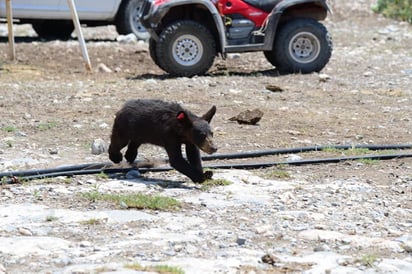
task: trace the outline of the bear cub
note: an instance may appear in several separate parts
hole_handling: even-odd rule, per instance
[[[168,155],[170,164],[173,168],[187,176],[194,182],[200,183],[212,177],[213,173],[210,171],[203,173],[199,148],[209,154],[216,152],[217,148],[213,141],[213,134],[209,124],[216,112],[216,107],[214,106],[208,111],[203,116],[199,117],[175,103],[165,102],[160,100],[142,99],[137,100],[129,100],[124,105],[116,114],[112,130],[111,141],[109,148],[109,158],[115,163],[121,162],[123,157],[121,151],[121,149],[127,146],[125,157],[130,164],[134,162],[137,156],[139,146],[144,143],[148,143],[164,147]],[[182,157],[182,144],[185,145],[187,160]]]

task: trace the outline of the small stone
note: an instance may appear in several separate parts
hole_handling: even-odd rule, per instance
[[[246,243],[246,239],[242,238],[237,238],[236,243],[240,246],[245,244]]]
[[[98,72],[107,73],[112,73],[113,71],[103,63],[99,63],[97,67]]]
[[[85,247],[90,247],[91,246],[91,242],[87,241],[83,241],[80,243],[80,247],[84,248]]]
[[[230,59],[239,59],[240,58],[240,54],[238,53],[231,53],[226,56]]]
[[[141,177],[141,172],[140,174],[139,170],[135,169],[134,169],[130,170],[130,171],[126,173],[126,179],[136,179],[140,177]]]
[[[288,155],[287,158],[288,161],[299,161],[303,159],[301,156],[294,154],[290,154],[292,155]]]
[[[128,207],[128,206],[124,201],[120,201],[119,203],[119,207],[122,209],[127,209]]]
[[[18,231],[21,235],[27,236],[31,236],[33,235],[32,231],[27,228],[21,227],[20,228],[19,226]]]
[[[263,256],[262,257],[261,259],[263,263],[267,263],[268,264],[273,265],[282,261],[277,257],[273,255],[267,254]]]
[[[271,226],[269,225],[265,225],[257,227],[256,228],[255,230],[257,234],[264,234],[270,231],[271,230]]]
[[[369,77],[373,75],[374,74],[370,71],[367,71],[363,73],[364,78],[365,77]]]
[[[106,123],[101,123],[100,125],[99,123],[99,128],[104,129],[109,128],[109,125]]]
[[[116,39],[119,43],[128,44],[138,43],[137,42],[137,37],[132,33],[125,35],[119,35]]]
[[[406,241],[401,244],[401,246],[406,252],[411,253],[412,253],[412,240],[410,241]]]
[[[283,92],[284,90],[280,87],[276,85],[272,84],[269,84],[268,86],[267,84],[265,88],[270,91],[275,92]]]
[[[328,75],[326,74],[319,74],[319,81],[322,82],[326,82],[332,78]]]
[[[328,245],[324,244],[317,246],[314,248],[314,252],[317,252],[330,251],[330,247]]]
[[[107,146],[106,142],[101,139],[95,139],[92,144],[91,147],[91,151],[93,155],[99,155],[107,151]]]

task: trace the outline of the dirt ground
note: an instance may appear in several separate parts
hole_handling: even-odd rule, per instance
[[[334,12],[325,23],[333,38],[334,48],[332,59],[321,74],[280,76],[264,58],[262,53],[250,53],[230,56],[225,60],[217,58],[214,66],[206,76],[191,78],[170,78],[153,63],[147,51],[147,44],[116,43],[116,32],[110,27],[84,29],[94,73],[86,73],[77,40],[67,42],[37,40],[29,26],[23,27],[16,26],[16,48],[17,62],[8,62],[6,37],[1,38],[1,65],[0,70],[1,88],[0,101],[2,137],[3,141],[0,145],[1,157],[5,158],[9,155],[17,156],[27,150],[53,157],[57,163],[71,164],[83,162],[90,157],[90,144],[95,139],[100,138],[108,142],[114,114],[128,98],[157,98],[179,102],[196,113],[201,114],[213,105],[217,105],[217,114],[212,124],[220,153],[227,153],[277,148],[285,148],[318,145],[361,144],[410,144],[411,130],[410,103],[410,88],[412,73],[410,44],[412,40],[411,25],[385,19],[371,12],[369,8],[372,1],[362,1],[342,3],[336,1],[331,3]],[[244,110],[256,108],[265,113],[258,126],[240,125],[228,119]],[[312,166],[308,169],[315,174],[330,173],[322,167]],[[282,91],[272,92],[265,88],[271,85],[279,87]],[[113,72],[104,72],[99,68],[103,64]],[[397,164],[396,161],[379,165]],[[16,131],[22,135],[15,138]]]
[[[0,156],[5,170],[53,167],[61,165],[108,161],[107,154],[92,155],[90,147],[94,139],[102,139],[108,143],[114,114],[126,100],[133,98],[156,98],[180,103],[195,113],[202,114],[215,104],[218,112],[211,123],[220,153],[232,153],[279,148],[289,148],[319,145],[323,146],[369,144],[374,145],[397,144],[411,144],[412,128],[411,106],[412,62],[412,25],[386,19],[369,11],[372,1],[332,1],[334,12],[325,23],[333,38],[334,50],[331,60],[322,72],[305,75],[280,75],[265,59],[262,53],[232,54],[225,61],[218,57],[208,75],[190,78],[171,78],[155,65],[150,58],[146,43],[121,43],[116,41],[117,35],[112,27],[86,28],[84,32],[93,69],[92,73],[86,71],[77,40],[64,41],[42,41],[35,36],[29,26],[16,26],[16,62],[8,61],[7,36],[0,37]],[[398,206],[412,211],[412,158],[403,158],[370,163],[352,162],[322,165],[289,166],[283,167],[293,178],[318,182],[324,180],[356,178],[364,182],[397,188],[395,181],[400,178],[404,183],[396,190],[404,197]],[[242,111],[259,108],[264,114],[258,125],[241,125],[228,120]],[[350,152],[332,151],[298,154],[305,159],[326,157],[349,156]],[[145,145],[139,152],[142,158],[165,157],[164,150]],[[281,155],[263,159],[249,159],[248,162],[283,161],[290,159],[291,155]],[[410,153],[412,150],[399,151],[393,149],[387,153]],[[267,86],[278,86],[280,91],[270,91]],[[265,174],[277,168],[259,171]],[[410,215],[405,222],[412,222]]]

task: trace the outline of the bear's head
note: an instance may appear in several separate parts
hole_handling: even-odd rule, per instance
[[[194,115],[188,115],[188,113],[184,111],[180,111],[177,115],[176,118],[180,123],[184,125],[185,129],[185,136],[188,141],[196,146],[206,153],[211,154],[217,151],[217,148],[213,141],[213,133],[211,129],[209,124],[216,112],[216,108],[214,105],[209,111],[202,116],[198,117]]]

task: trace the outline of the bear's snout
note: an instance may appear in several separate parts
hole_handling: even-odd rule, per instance
[[[213,154],[214,153],[218,150],[216,146],[211,138],[206,138],[205,140],[199,148],[205,152],[209,154]]]

